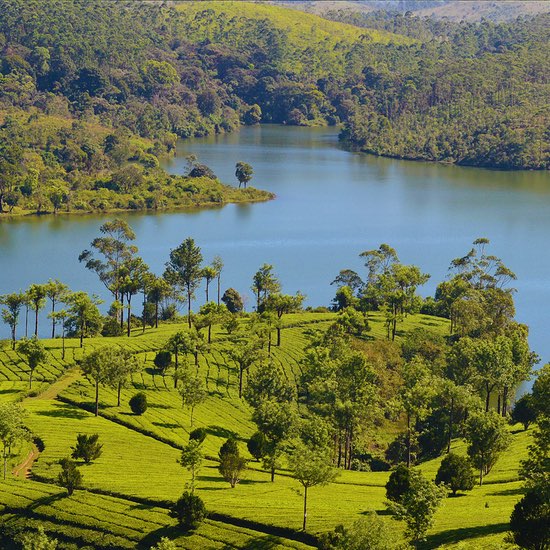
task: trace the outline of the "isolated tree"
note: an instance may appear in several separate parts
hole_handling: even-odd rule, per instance
[[[139,392],[133,395],[129,401],[130,408],[135,415],[141,415],[145,413],[147,409],[148,405],[147,400],[147,395],[143,392]]]
[[[273,293],[267,297],[263,304],[265,309],[275,312],[279,321],[284,314],[298,311],[301,309],[305,296],[299,293],[294,296],[277,293]],[[276,324],[277,336],[277,346],[281,346],[281,323]]]
[[[256,311],[261,312],[263,303],[267,298],[271,294],[279,292],[281,287],[279,280],[273,273],[273,266],[269,264],[263,264],[253,277],[253,283],[251,287],[256,296]]]
[[[39,311],[44,308],[46,301],[46,285],[32,284],[27,291],[27,295],[32,308],[35,313],[35,321],[34,336],[38,339],[38,329]]]
[[[248,183],[252,178],[253,173],[253,169],[251,165],[247,163],[243,162],[237,162],[236,167],[235,175],[239,183],[239,189],[243,184],[245,189]]]
[[[189,470],[191,474],[191,480],[190,484],[191,494],[194,494],[196,483],[196,477],[203,461],[203,454],[200,448],[201,442],[195,439],[190,439],[189,443],[184,447],[179,461],[182,466]]]
[[[195,326],[197,326],[197,322],[200,318],[200,322],[208,329],[207,334],[207,341],[209,345],[211,342],[212,325],[218,322],[227,314],[227,309],[224,305],[218,306],[215,302],[211,301],[204,304],[200,307],[198,314],[194,319]]]
[[[71,457],[76,460],[82,459],[85,464],[89,464],[100,457],[102,453],[102,449],[103,445],[99,443],[99,434],[88,435],[79,433],[77,436],[77,441],[75,446],[71,447],[72,451]]]
[[[393,512],[396,519],[403,520],[407,523],[406,535],[415,543],[424,539],[428,530],[433,524],[434,516],[436,511],[445,495],[445,489],[434,484],[435,483],[423,477],[420,471],[415,470],[411,470],[410,475],[410,485],[408,490],[403,494],[398,502],[392,501],[387,502],[388,509]]]
[[[16,342],[16,331],[19,320],[19,315],[25,299],[21,293],[13,293],[0,296],[0,304],[7,306],[2,309],[2,320],[9,325],[11,332],[12,346],[12,350],[15,350]]]
[[[238,484],[241,479],[242,472],[246,466],[246,461],[240,454],[237,442],[235,438],[229,438],[222,446],[218,454],[219,456],[219,463],[218,470],[225,480],[230,483],[231,488],[233,488]]]
[[[3,478],[6,479],[7,469],[7,461],[12,449],[17,443],[30,438],[30,433],[24,425],[25,410],[19,404],[9,403],[0,403],[0,440],[2,443],[3,469]]]
[[[242,313],[244,306],[243,301],[241,295],[233,288],[228,288],[224,293],[221,300],[226,306],[229,312],[233,314]]]
[[[155,356],[154,360],[154,364],[163,376],[168,368],[172,362],[172,356],[170,351],[160,350]]]
[[[510,441],[510,435],[507,429],[506,422],[503,418],[494,411],[486,413],[477,413],[470,416],[466,424],[466,439],[468,443],[467,453],[471,460],[473,465],[479,470],[479,483],[481,486],[484,476],[488,474],[496,462],[501,453],[508,448]]]
[[[100,331],[102,322],[101,315],[97,306],[103,302],[96,296],[89,297],[85,292],[75,292],[65,299],[68,306],[68,321],[73,324],[80,339],[80,347],[83,347],[83,339],[88,336],[90,332]],[[91,330],[95,327],[95,331]]]
[[[182,400],[182,406],[190,409],[190,424],[193,425],[194,408],[202,403],[207,399],[208,395],[201,380],[196,376],[192,376],[186,369],[180,377],[181,384],[179,390]]]
[[[121,348],[115,347],[103,347],[92,351],[83,358],[81,364],[82,372],[95,383],[95,415],[98,416],[99,406],[99,386],[109,384],[112,370],[112,366],[118,359],[118,353]]]
[[[170,510],[170,517],[177,519],[179,526],[187,531],[197,528],[207,515],[206,509],[201,498],[198,496],[186,491],[182,495]]]
[[[308,489],[315,486],[327,484],[334,480],[337,474],[336,470],[332,465],[330,454],[328,450],[316,448],[311,448],[302,443],[299,443],[289,457],[290,466],[293,476],[302,486],[304,490],[303,513],[303,522],[302,529],[306,531],[307,513],[307,503]]]
[[[216,273],[217,285],[217,305],[220,305],[221,289],[221,274],[223,270],[224,264],[222,259],[220,256],[216,255],[213,260],[211,265],[214,269]]]
[[[188,325],[191,329],[191,305],[194,294],[199,285],[202,278],[202,268],[201,266],[203,259],[201,251],[192,238],[187,238],[180,246],[170,251],[170,259],[166,264],[165,277],[168,282],[174,286],[179,287],[185,290],[187,296],[188,308]]]
[[[39,525],[37,531],[26,531],[21,538],[22,550],[56,550],[58,546],[58,542],[57,539],[50,539],[46,534],[43,526]]]
[[[121,300],[125,297],[126,301],[127,317],[127,336],[130,337],[131,333],[131,305],[132,297],[145,287],[150,276],[149,268],[140,256],[133,256],[123,262],[119,269],[119,285]]]
[[[63,458],[58,461],[61,467],[61,471],[58,475],[58,482],[62,487],[66,488],[69,496],[73,494],[74,490],[80,488],[82,485],[82,475],[77,466],[76,462],[68,458]]]
[[[29,339],[25,338],[20,341],[17,346],[17,351],[26,357],[27,363],[29,367],[29,388],[33,387],[32,386],[33,375],[35,370],[38,366],[46,361],[47,357],[45,348],[39,340],[35,337]]]
[[[469,460],[465,457],[453,453],[449,453],[443,459],[436,475],[435,483],[439,485],[444,484],[450,488],[454,497],[458,490],[467,491],[473,489],[475,482],[474,474]]]
[[[58,318],[55,314],[57,304],[65,299],[69,294],[69,287],[58,280],[50,280],[45,285],[45,293],[51,304],[51,309],[49,317],[52,319],[52,328],[51,339],[55,338],[55,331],[56,323]]]
[[[526,431],[532,422],[535,422],[537,417],[536,410],[533,405],[533,401],[532,394],[528,393],[521,397],[515,402],[511,417],[512,422],[524,424],[523,425]]]

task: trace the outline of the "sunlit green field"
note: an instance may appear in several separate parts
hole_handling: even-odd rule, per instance
[[[222,442],[231,433],[238,435],[242,452],[247,457],[246,440],[255,430],[249,406],[238,397],[238,370],[226,355],[227,335],[221,328],[214,328],[212,347],[199,358],[198,373],[208,388],[209,399],[195,410],[193,427],[188,410],[184,410],[169,371],[164,378],[157,373],[152,362],[155,354],[181,325],[163,325],[159,329],[135,330],[131,338],[89,339],[81,351],[76,340],[67,340],[66,360],[61,361],[61,341],[44,340],[51,362],[38,369],[34,388],[41,396],[23,399],[28,425],[46,446],[31,470],[38,481],[11,480],[0,487],[9,522],[45,522],[46,528],[65,540],[102,547],[149,548],[162,533],[176,539],[181,548],[306,548],[301,542],[273,538],[272,527],[300,530],[302,519],[302,496],[299,485],[286,470],[278,471],[274,484],[258,462],[251,460],[242,482],[234,489],[220,477],[215,460],[206,459],[198,475],[197,490],[210,512],[248,522],[244,528],[210,519],[192,536],[180,537],[165,508],[181,494],[191,477],[178,463],[179,448],[187,442],[190,429],[201,426],[209,433],[202,447],[207,457],[215,458]],[[437,514],[435,523],[423,548],[503,548],[509,514],[522,493],[517,471],[530,439],[530,431],[513,431],[513,446],[486,478],[483,486],[455,498],[448,498]],[[350,524],[368,511],[376,511],[398,531],[403,526],[385,514],[385,486],[388,472],[342,472],[330,486],[312,488],[309,494],[308,531],[313,534],[331,530],[339,523]],[[113,343],[131,348],[145,367],[122,392],[121,407],[116,407],[116,391],[111,388],[100,388],[100,418],[89,412],[94,400],[93,385],[74,368],[62,376],[85,353],[99,346]],[[309,330],[326,328],[334,313],[286,315],[281,347],[273,346],[273,359],[282,365],[289,379],[296,382]],[[58,459],[70,455],[77,433],[99,433],[104,453],[94,464],[81,467],[85,487],[95,493],[79,492],[69,498],[54,484],[59,470]],[[28,374],[21,357],[5,347],[0,352],[0,371],[5,379],[0,384],[0,398],[14,400],[25,396]],[[408,317],[398,330],[398,339],[415,327],[426,327],[445,335],[449,327],[444,320],[419,315]],[[141,416],[132,415],[127,400],[138,390],[146,392],[150,408]],[[384,321],[379,315],[371,315],[369,338],[385,338]],[[433,460],[420,466],[427,476],[434,478],[441,459]],[[453,445],[455,452],[465,453],[465,443],[456,440]],[[24,460],[30,445],[23,445],[15,462]],[[188,368],[196,369],[190,357]]]

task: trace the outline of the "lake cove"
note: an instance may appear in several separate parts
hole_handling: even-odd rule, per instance
[[[451,259],[467,254],[473,240],[480,236],[490,238],[489,253],[497,255],[518,275],[516,302],[518,320],[530,326],[530,344],[544,362],[550,361],[550,340],[547,336],[547,313],[550,309],[550,256],[547,251],[550,228],[550,175],[546,172],[505,172],[380,158],[339,149],[336,128],[304,128],[277,126],[246,127],[237,133],[183,141],[178,144],[178,155],[164,164],[170,173],[183,173],[188,153],[198,155],[199,161],[210,166],[223,182],[236,184],[235,163],[242,160],[255,168],[251,184],[274,192],[278,197],[270,202],[196,211],[128,214],[119,215],[133,225],[142,257],[157,274],[162,272],[170,250],[192,235],[208,263],[218,253],[225,262],[221,287],[233,286],[248,297],[247,310],[255,305],[250,287],[252,275],[263,262],[273,264],[286,292],[303,291],[309,305],[329,305],[336,289],[329,285],[340,269],[351,268],[365,275],[359,253],[386,242],[396,249],[402,262],[416,264],[433,277],[420,291],[423,295],[433,294],[436,284],[445,278]],[[0,224],[0,294],[26,288],[29,284],[57,277],[75,289],[82,289],[109,298],[98,279],[78,262],[78,255],[99,232],[99,226],[113,215],[66,216],[13,219]],[[8,337],[8,326],[0,326],[0,337]]]

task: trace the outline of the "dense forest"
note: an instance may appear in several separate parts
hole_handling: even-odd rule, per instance
[[[265,122],[301,125],[345,124],[341,138],[352,146],[375,154],[500,168],[547,169],[550,158],[548,124],[548,15],[504,24],[453,24],[404,16],[331,14],[345,22],[336,22],[274,6],[243,3],[165,4],[58,0],[54,2],[0,1],[0,211],[30,211],[139,209],[267,198],[248,189],[248,196],[237,196],[210,177],[197,183],[168,177],[159,167],[159,158],[174,151],[175,139],[236,130],[242,124]]]

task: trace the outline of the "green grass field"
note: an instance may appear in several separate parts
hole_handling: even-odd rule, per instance
[[[210,512],[224,515],[225,520],[250,522],[239,526],[210,519],[192,536],[180,536],[163,503],[177,499],[191,477],[177,462],[180,446],[186,443],[191,426],[189,412],[183,408],[170,376],[161,377],[152,366],[155,353],[180,326],[167,324],[156,330],[134,331],[131,338],[87,339],[84,353],[109,342],[133,349],[145,367],[123,391],[121,407],[116,407],[116,390],[100,388],[100,418],[87,411],[93,402],[93,385],[74,369],[52,385],[83,353],[76,340],[68,340],[66,360],[61,361],[60,340],[44,340],[52,363],[39,368],[35,389],[44,392],[39,396],[22,400],[27,413],[27,424],[46,446],[31,470],[38,481],[12,480],[0,484],[1,501],[7,522],[32,525],[40,521],[61,540],[103,548],[148,548],[162,534],[175,538],[180,548],[307,548],[302,543],[274,536],[271,528],[285,528],[297,531],[301,528],[302,498],[299,484],[283,469],[272,484],[259,464],[251,460],[242,482],[234,489],[219,476],[216,462],[206,459],[198,475],[197,490]],[[513,432],[513,446],[485,479],[484,485],[462,496],[446,499],[422,548],[503,548],[509,514],[522,493],[517,471],[530,439],[531,430]],[[214,456],[229,433],[237,433],[243,453],[247,454],[245,441],[255,430],[248,404],[238,398],[238,372],[224,351],[228,345],[224,331],[216,326],[212,347],[199,359],[199,374],[207,385],[209,398],[196,409],[194,427],[205,427],[208,434],[203,447],[207,456]],[[333,529],[339,523],[350,524],[368,511],[376,511],[397,530],[404,527],[385,514],[385,486],[389,473],[343,471],[332,485],[310,489],[307,530],[313,534]],[[309,329],[327,327],[334,313],[286,315],[281,347],[273,347],[273,359],[283,367],[290,380],[296,380],[300,373],[300,363]],[[104,453],[95,463],[81,467],[85,487],[93,492],[79,491],[69,498],[55,484],[59,458],[69,455],[77,433],[99,433]],[[22,399],[27,389],[27,372],[21,357],[4,347],[0,352],[0,400]],[[420,315],[408,317],[398,330],[398,339],[415,327],[426,327],[445,335],[448,329],[447,321]],[[143,416],[132,415],[127,400],[138,390],[146,392],[150,406]],[[385,330],[382,317],[371,314],[369,338],[385,338]],[[421,464],[425,474],[433,479],[441,458]],[[12,462],[22,461],[30,449],[27,443]],[[455,452],[465,453],[465,443],[456,440],[453,445]]]

